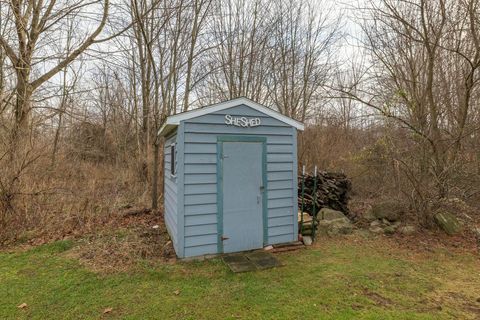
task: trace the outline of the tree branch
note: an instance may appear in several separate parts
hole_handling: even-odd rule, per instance
[[[109,7],[109,0],[105,0],[103,14],[102,19],[99,25],[96,29],[81,45],[58,64],[50,70],[32,82],[30,83],[34,91],[37,88],[42,84],[48,80],[73,61],[81,54],[91,45],[95,42],[95,38],[100,34],[104,27],[106,23],[108,15]]]

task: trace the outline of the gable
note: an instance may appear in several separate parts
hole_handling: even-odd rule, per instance
[[[291,127],[290,125],[285,123],[262,112],[243,104],[235,106],[189,119],[184,121],[190,123],[203,123],[218,124],[230,126],[253,126],[266,126],[287,127]]]
[[[244,111],[248,110],[247,114],[249,114],[253,117],[259,117],[267,119],[270,118],[289,126],[294,127],[298,130],[304,130],[304,124],[286,116],[246,98],[239,98],[198,109],[174,115],[168,117],[165,123],[159,131],[158,135],[162,136],[166,135],[179,125],[181,121],[186,121],[199,118],[203,116],[214,114],[225,116],[229,110],[239,108],[239,109],[247,107]]]

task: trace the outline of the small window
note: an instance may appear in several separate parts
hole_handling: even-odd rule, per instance
[[[175,152],[176,152],[175,148],[175,144],[172,144],[170,147],[170,168],[171,174],[173,177],[176,173],[175,166],[176,157]]]

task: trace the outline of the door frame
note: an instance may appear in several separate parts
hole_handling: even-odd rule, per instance
[[[267,139],[266,137],[251,135],[222,135],[217,137],[217,153],[216,157],[217,165],[217,230],[217,250],[219,254],[224,252],[222,237],[223,235],[223,157],[223,142],[253,142],[262,143],[262,181],[263,185],[262,202],[263,241],[263,246],[267,245],[268,241],[268,194],[267,163]]]

